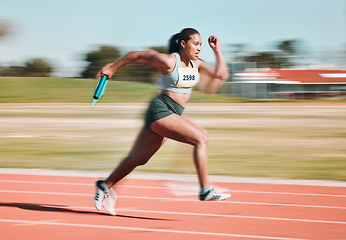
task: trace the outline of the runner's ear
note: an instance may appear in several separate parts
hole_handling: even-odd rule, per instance
[[[187,43],[183,40],[181,40],[180,44],[182,48],[185,48],[186,44]]]

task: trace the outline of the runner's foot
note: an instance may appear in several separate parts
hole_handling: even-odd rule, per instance
[[[210,186],[202,189],[201,190],[199,194],[199,199],[202,201],[221,201],[226,199],[232,196],[228,193],[220,193],[216,192],[213,186]]]
[[[100,180],[96,182],[96,192],[94,202],[96,208],[99,212],[102,208],[102,204],[108,212],[112,215],[116,215],[115,207],[116,203],[116,195],[113,189],[107,189],[107,187],[105,185],[105,181],[101,180]]]

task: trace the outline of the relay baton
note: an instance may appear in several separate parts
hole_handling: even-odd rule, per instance
[[[106,87],[107,86],[108,80],[106,75],[103,75],[99,81],[96,87],[95,93],[94,93],[92,105],[91,107],[93,107],[100,98],[104,95]]]

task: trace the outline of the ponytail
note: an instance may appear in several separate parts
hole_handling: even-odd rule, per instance
[[[169,53],[178,52],[179,52],[180,46],[180,40],[179,42],[180,37],[180,33],[178,33],[174,35],[170,38],[169,43],[169,47],[168,49]]]
[[[190,36],[195,34],[199,34],[200,33],[196,30],[192,28],[186,28],[181,31],[181,32],[174,35],[170,38],[169,43],[169,48],[168,46],[169,53],[178,52],[180,51],[181,45],[180,44],[183,39],[186,43],[191,37]]]

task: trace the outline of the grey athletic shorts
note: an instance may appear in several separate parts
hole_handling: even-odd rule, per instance
[[[184,110],[184,107],[182,106],[167,95],[166,94],[162,94],[152,99],[152,100],[146,112],[145,119],[145,127],[150,130],[151,123],[168,116],[175,113],[181,116]]]

